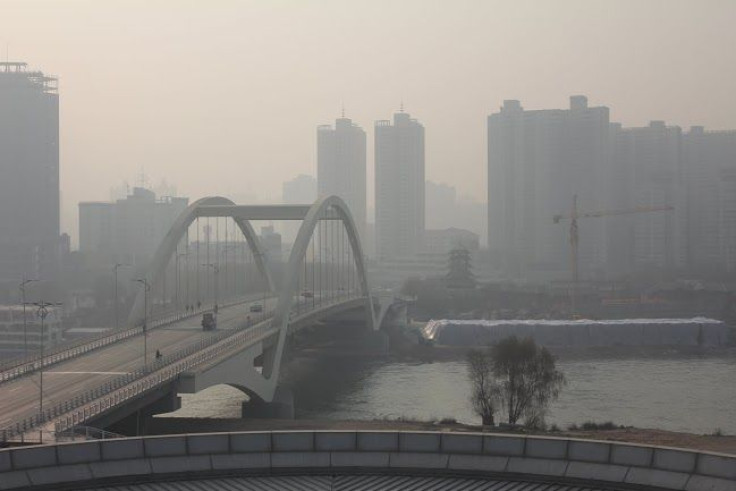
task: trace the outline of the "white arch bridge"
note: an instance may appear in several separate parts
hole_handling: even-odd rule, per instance
[[[0,366],[0,440],[48,439],[79,426],[105,427],[137,415],[170,411],[178,406],[178,392],[195,392],[216,384],[234,385],[260,404],[280,401],[278,382],[288,335],[328,317],[360,314],[369,333],[380,327],[376,312],[383,313],[371,297],[360,239],[348,206],[337,196],[327,196],[310,205],[243,206],[221,197],[203,198],[192,204],[178,217],[159,246],[144,277],[137,279],[140,288],[128,318],[128,326],[96,339],[71,346],[63,346],[46,356]],[[280,275],[268,244],[254,233],[252,221],[301,221],[288,261],[281,264]],[[218,328],[205,332],[199,325],[203,312],[215,314]],[[45,376],[44,401],[34,401],[37,372]],[[27,393],[28,397],[5,398],[2,392]]]

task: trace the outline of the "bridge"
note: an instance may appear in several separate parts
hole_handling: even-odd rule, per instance
[[[0,366],[0,442],[55,441],[58,435],[80,426],[106,427],[120,421],[131,421],[136,435],[141,429],[140,418],[178,408],[178,393],[199,391],[216,384],[230,384],[248,394],[253,413],[289,414],[288,398],[278,385],[287,339],[295,332],[320,321],[351,312],[363,312],[367,333],[378,331],[384,309],[376,308],[369,288],[360,238],[347,205],[337,196],[327,196],[309,205],[242,206],[222,197],[203,198],[192,204],[177,218],[156,251],[144,277],[137,279],[139,290],[125,326],[111,332],[26,359],[11,360]],[[252,228],[252,220],[286,220],[302,222],[278,283],[266,248]],[[218,328],[207,332],[200,324],[203,311],[214,315]]]

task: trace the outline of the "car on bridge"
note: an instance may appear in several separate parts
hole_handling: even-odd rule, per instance
[[[258,313],[259,312],[263,312],[263,305],[259,303],[257,303],[250,306],[250,312]]]
[[[314,296],[313,292],[306,290],[302,292],[301,296],[305,298],[313,298]]]
[[[204,331],[208,331],[216,329],[216,318],[214,312],[204,312],[201,323]]]

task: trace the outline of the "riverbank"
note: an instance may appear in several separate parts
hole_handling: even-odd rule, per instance
[[[619,428],[608,430],[543,431],[507,430],[495,427],[491,429],[480,426],[449,422],[436,422],[393,420],[376,420],[362,421],[340,420],[294,420],[189,418],[155,417],[147,429],[149,434],[205,433],[214,432],[310,430],[362,430],[487,432],[517,434],[529,434],[625,442],[702,450],[736,455],[736,436],[728,435],[700,435],[689,433],[637,428]]]

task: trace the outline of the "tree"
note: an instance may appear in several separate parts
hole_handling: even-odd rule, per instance
[[[474,289],[476,285],[475,277],[472,271],[471,257],[470,252],[466,249],[461,247],[449,251],[448,272],[445,278],[446,283],[448,288],[469,288]]]
[[[506,411],[509,424],[515,424],[523,415],[529,420],[540,420],[550,402],[556,400],[565,382],[564,374],[556,368],[554,356],[545,347],[541,347],[530,337],[520,340],[514,335],[499,341],[490,348],[490,355],[493,373],[499,385],[499,398]]]
[[[475,413],[481,417],[483,425],[494,425],[494,417],[496,400],[498,396],[497,386],[493,377],[491,360],[487,354],[479,350],[472,350],[467,354],[468,373],[472,388],[470,399]]]

